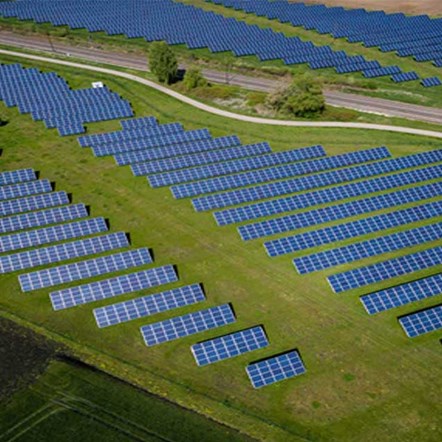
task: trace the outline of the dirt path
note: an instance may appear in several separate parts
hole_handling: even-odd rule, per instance
[[[341,6],[351,8],[364,8],[374,10],[383,10],[387,12],[402,12],[415,15],[426,14],[436,16],[442,16],[442,0],[305,0],[305,3],[320,4],[326,4],[332,6]]]

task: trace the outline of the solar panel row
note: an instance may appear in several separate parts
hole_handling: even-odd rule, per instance
[[[140,328],[141,333],[145,343],[148,346],[152,346],[212,329],[225,325],[230,324],[236,321],[233,310],[229,304],[222,305],[195,312],[185,315],[176,317],[144,326]]]
[[[208,152],[221,148],[231,146],[238,146],[241,144],[239,138],[235,136],[220,137],[214,139],[210,136],[206,136],[196,141],[187,141],[171,144],[166,144],[160,147],[148,147],[140,150],[118,154],[114,156],[115,161],[120,166],[149,161],[158,161],[161,165],[161,160],[168,161],[179,161],[178,156],[200,153],[204,154]]]
[[[307,249],[372,233],[411,223],[428,219],[438,216],[442,213],[442,201],[433,202],[384,214],[374,216],[317,230],[300,233],[292,236],[277,239],[270,241],[264,243],[268,255],[272,257]]]
[[[0,173],[0,186],[35,180],[37,179],[36,172],[32,169],[19,169],[21,170],[6,171]]]
[[[384,311],[402,306],[414,302],[438,295],[442,293],[442,274],[431,276],[418,280],[403,284],[380,291],[363,296],[360,299],[364,306],[368,314],[372,315]]]
[[[199,366],[203,366],[240,355],[251,351],[266,347],[269,343],[263,328],[260,325],[249,329],[222,336],[217,338],[198,343],[191,346],[191,350],[196,361]]]
[[[410,203],[430,198],[439,196],[442,188],[442,182],[433,184],[395,191],[384,195],[380,195],[327,207],[306,212],[299,213],[243,226],[238,227],[238,232],[243,240],[250,240],[268,236],[275,234],[308,227],[355,216],[384,209],[403,205],[405,200]],[[422,180],[429,179],[427,175],[423,174]],[[397,184],[396,186],[408,184],[401,180],[401,184]]]
[[[432,164],[441,161],[442,155],[439,150],[422,154],[418,154],[400,158],[388,160],[366,165],[362,165],[330,172],[282,181],[216,194],[204,196],[193,200],[192,203],[196,211],[204,211],[274,197],[347,182],[355,180],[393,172],[398,172],[404,169]],[[266,216],[271,209],[266,206],[257,206],[261,209],[257,214],[265,214],[260,216]],[[284,203],[283,199],[281,203],[284,212],[289,210]],[[390,176],[381,177],[388,181]],[[409,172],[420,174],[419,170]],[[237,218],[233,217],[235,223]],[[429,169],[433,171],[439,169]]]
[[[324,170],[333,169],[347,165],[362,163],[386,158],[390,156],[388,149],[382,147],[368,150],[348,153],[331,157],[327,157],[306,162],[296,163],[289,165],[273,167],[261,170],[215,178],[171,187],[172,194],[177,199],[196,196],[201,194],[221,191],[280,179],[307,174]],[[293,186],[292,192],[303,189]],[[319,181],[321,176],[311,178]],[[307,180],[311,177],[306,177],[299,180]],[[332,176],[338,174],[335,171]]]
[[[442,329],[442,304],[428,309],[399,318],[399,322],[407,336],[411,338],[437,330]]]
[[[94,234],[107,231],[108,229],[105,219],[100,217],[65,224],[57,225],[36,230],[26,231],[4,236],[0,236],[0,252],[7,252],[32,247],[36,247],[41,245],[55,242]]]
[[[119,121],[123,129],[129,129],[144,126],[149,126],[158,124],[156,118],[152,116],[147,116],[149,117],[142,117]]]
[[[110,234],[56,245],[8,255],[0,256],[0,273],[7,273],[60,262],[81,257],[100,253],[128,246],[129,244],[126,234],[123,232],[118,232]]]
[[[146,149],[150,148],[161,147],[176,144],[201,140],[211,138],[210,132],[206,129],[199,129],[199,130],[180,132],[159,136],[154,136],[147,138],[137,139],[118,143],[97,145],[92,148],[95,156],[99,157]]]
[[[27,213],[25,214],[1,218],[0,219],[0,233],[8,233],[53,224],[65,222],[80,218],[84,218],[88,216],[88,212],[86,206],[83,204],[75,204],[73,205],[65,206],[47,210]]]
[[[162,292],[98,308],[93,311],[98,327],[102,328],[137,319],[154,315],[158,313],[164,312],[201,302],[205,300],[204,292],[199,284],[194,284]]]
[[[142,248],[97,258],[42,270],[30,273],[23,274],[19,276],[19,281],[22,291],[25,292],[67,283],[127,269],[140,266],[146,264],[153,263],[148,249]]]
[[[289,352],[269,358],[260,361],[255,363],[249,364],[246,368],[247,373],[254,388],[260,388],[267,385],[300,375],[306,372],[306,370],[298,351],[294,350]]]
[[[186,155],[180,155],[169,158],[143,163],[133,164],[131,167],[133,174],[137,176],[142,176],[154,173],[159,173],[191,167],[214,163],[263,154],[271,152],[270,146],[266,143],[255,144],[239,146],[235,144],[228,147],[229,145],[224,148],[205,152]],[[227,141],[230,143],[234,141]]]
[[[371,265],[328,276],[327,279],[332,289],[335,293],[339,293],[396,277],[426,269],[442,264],[442,247],[436,247],[434,248],[388,260]]]
[[[177,281],[178,277],[172,265],[160,267],[120,276],[74,287],[61,290],[50,293],[51,302],[54,310],[66,309],[71,307],[114,297],[120,295],[142,290]]]
[[[62,205],[69,204],[69,198],[66,192],[54,192],[12,200],[0,201],[0,216],[3,216],[26,212],[46,208]]]
[[[36,180],[23,183],[1,186],[0,189],[0,200],[6,200],[10,199],[23,197],[31,195],[46,193],[52,191],[52,187],[51,183],[47,180]]]
[[[258,169],[266,168],[270,166],[281,165],[287,163],[292,163],[311,158],[316,158],[325,155],[324,149],[320,146],[307,147],[307,148],[278,152],[269,153],[261,156],[256,156],[244,159],[237,160],[175,171],[149,176],[148,181],[152,187],[158,187],[198,180],[213,177]],[[263,174],[270,169],[264,169]],[[267,145],[266,142],[261,144]],[[229,180],[229,177],[224,178]]]
[[[357,243],[304,256],[293,260],[295,267],[300,274],[305,274],[352,262],[366,258],[375,256],[401,249],[411,247],[428,242],[435,241],[442,238],[442,222],[403,231]]]

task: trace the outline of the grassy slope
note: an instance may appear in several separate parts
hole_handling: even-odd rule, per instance
[[[4,408],[0,414],[0,433],[6,437],[15,436],[17,441],[47,441],[56,439],[66,441],[131,441],[136,440],[153,441],[194,442],[204,433],[210,441],[244,441],[249,439],[193,413],[185,412],[180,408],[168,402],[159,400],[154,396],[144,394],[138,390],[101,373],[80,365],[59,361],[52,361],[46,371],[35,383],[25,390],[18,392]]]
[[[184,46],[180,45],[173,48],[183,62],[192,63],[199,62],[217,69],[224,71],[228,65],[230,69],[250,72],[256,70],[260,72],[290,72],[296,75],[308,72],[328,83],[340,85],[345,88],[351,88],[352,92],[382,97],[405,102],[430,106],[439,107],[442,97],[442,88],[424,88],[417,82],[410,82],[396,85],[387,77],[366,80],[361,74],[336,74],[333,69],[311,70],[305,65],[298,65],[286,66],[279,60],[261,62],[254,56],[236,58],[231,52],[217,53],[211,53],[208,49],[189,50]],[[330,45],[336,50],[344,50],[351,55],[364,55],[368,60],[375,59],[386,65],[397,65],[405,71],[415,70],[420,76],[425,77],[440,75],[440,69],[435,67],[430,63],[420,63],[413,61],[410,57],[402,58],[390,53],[383,53],[375,48],[366,48],[359,44],[351,44],[342,39],[336,40],[329,36],[310,31],[273,21],[205,2],[201,0],[179,0],[187,3],[265,28],[269,27],[288,36],[296,36],[319,45]],[[103,33],[89,33],[85,30],[70,30],[65,27],[54,27],[48,24],[36,25],[31,22],[23,22],[13,19],[0,19],[0,24],[6,29],[12,29],[17,32],[37,32],[46,36],[48,32],[55,38],[61,38],[75,44],[95,44],[105,48],[119,48],[125,51],[133,51],[139,53],[147,53],[148,44],[142,39],[128,39],[123,36],[108,36]]]
[[[216,227],[210,214],[195,214],[188,201],[174,201],[167,189],[151,190],[142,178],[136,180],[127,168],[117,168],[111,159],[95,159],[87,149],[80,149],[74,139],[63,139],[13,110],[7,110],[12,122],[1,130],[3,152],[2,169],[33,167],[41,171],[41,176],[55,181],[58,188],[73,192],[75,202],[82,201],[92,206],[92,214],[109,217],[113,231],[121,229],[131,232],[134,246],[148,245],[154,249],[157,264],[173,263],[178,265],[181,283],[204,281],[210,305],[232,301],[238,316],[237,324],[221,330],[226,332],[261,323],[265,325],[271,341],[271,348],[205,368],[196,368],[188,347],[196,338],[185,339],[147,350],[142,343],[137,331],[143,320],[100,331],[96,328],[89,305],[53,314],[44,290],[26,296],[20,293],[15,274],[0,278],[2,308],[54,334],[107,369],[181,403],[268,440],[286,440],[298,437],[313,440],[439,440],[441,435],[437,424],[440,414],[441,358],[437,332],[411,341],[406,339],[397,324],[396,316],[436,302],[427,301],[372,318],[365,314],[357,298],[364,290],[338,296],[332,294],[324,278],[326,271],[303,278],[296,275],[288,257],[275,260],[267,258],[259,242],[241,243],[233,226],[223,229]],[[135,84],[104,78],[107,85],[130,99],[138,115],[156,115],[161,122],[182,121],[187,129],[208,126],[214,135],[237,133],[244,142],[268,140],[275,150],[323,142],[330,155],[386,143],[396,156],[440,147],[440,141],[397,134],[351,130],[285,129],[240,123],[208,115]],[[300,348],[309,373],[295,380],[257,391],[252,390],[244,372],[245,363],[294,347]],[[84,86],[102,76],[56,68],[75,87]],[[93,126],[93,130],[118,128],[114,122]],[[204,333],[203,339],[215,336],[221,332]]]

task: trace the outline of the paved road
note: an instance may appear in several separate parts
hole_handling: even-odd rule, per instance
[[[0,43],[44,51],[70,55],[82,59],[96,62],[141,70],[147,70],[147,62],[146,57],[138,55],[119,52],[111,52],[98,49],[77,47],[53,42],[48,37],[19,35],[4,31],[0,31]],[[333,91],[324,92],[327,104],[334,106],[348,108],[364,112],[374,113],[392,117],[398,117],[431,123],[442,124],[442,108],[434,108],[403,103],[389,100]],[[210,70],[203,70],[203,74],[209,81],[237,85],[252,90],[268,92],[278,87],[279,83],[274,80],[241,75]]]
[[[94,66],[62,60],[12,51],[0,49],[0,54],[8,55],[26,59],[76,68],[119,77],[136,82],[157,90],[198,109],[223,117],[245,122],[266,125],[271,125],[291,127],[310,127],[333,128],[361,129],[387,131],[431,137],[442,139],[442,132],[396,126],[361,123],[321,122],[307,122],[284,120],[277,120],[261,118],[238,114],[220,109],[200,102],[154,82],[135,75],[108,68]]]

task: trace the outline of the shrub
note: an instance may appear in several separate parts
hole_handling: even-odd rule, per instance
[[[183,81],[183,85],[185,89],[190,90],[194,89],[198,87],[203,87],[207,86],[208,82],[207,81],[203,76],[198,68],[192,67],[194,68],[189,68],[186,72]]]
[[[177,74],[178,64],[175,54],[165,42],[155,42],[151,44],[149,52],[149,66],[151,71],[161,83],[170,84],[175,78]]]

